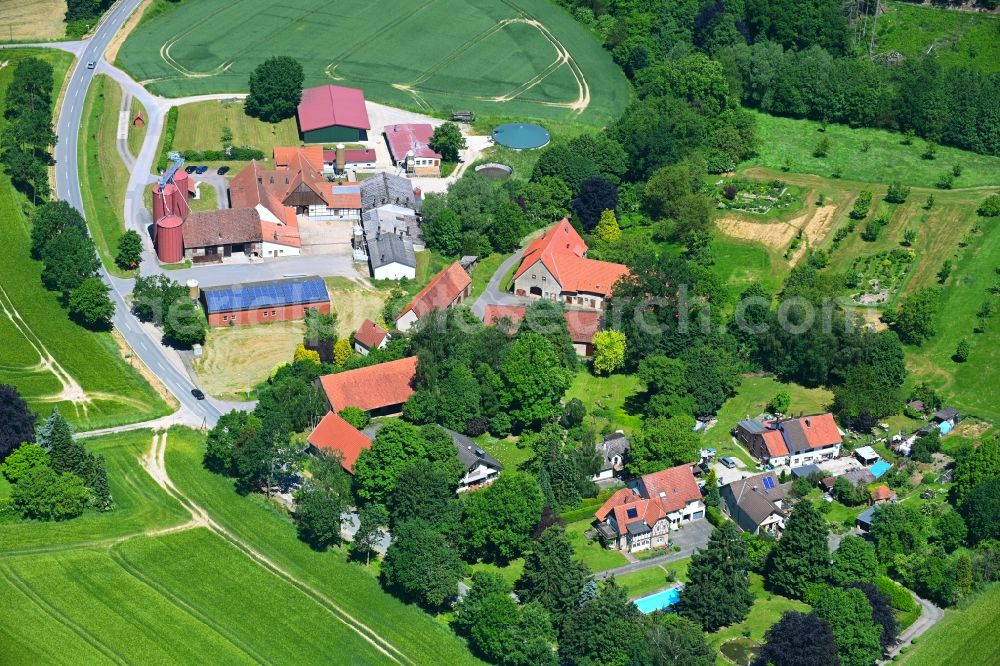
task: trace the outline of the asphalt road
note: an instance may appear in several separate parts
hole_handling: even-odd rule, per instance
[[[85,97],[96,70],[87,70],[86,63],[90,61],[100,61],[110,41],[142,0],[119,0],[107,13],[92,37],[84,42],[66,88],[56,128],[59,139],[55,149],[56,192],[58,197],[66,201],[83,213],[82,197],[77,172],[77,142],[80,131]],[[181,404],[181,410],[189,415],[191,421],[214,425],[221,414],[220,409],[209,399],[198,401],[191,394],[194,385],[186,373],[168,359],[166,350],[148,336],[127,307],[121,288],[102,267],[101,276],[112,288],[111,296],[117,306],[113,324],[134,351],[135,355],[151,369]]]

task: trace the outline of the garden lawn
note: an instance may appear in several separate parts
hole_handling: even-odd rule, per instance
[[[756,469],[756,464],[742,446],[736,446],[730,433],[739,421],[745,418],[754,418],[765,410],[770,399],[780,391],[788,392],[791,398],[790,412],[810,414],[825,411],[827,406],[832,400],[832,394],[823,388],[811,389],[792,383],[784,383],[772,377],[744,377],[735,395],[724,403],[717,415],[718,423],[703,434],[701,444],[703,448],[712,447],[717,448],[717,457],[734,456],[742,460],[751,470]]]
[[[606,426],[613,430],[622,429],[629,433],[641,425],[641,415],[629,411],[626,406],[627,399],[645,388],[641,381],[636,375],[616,374],[605,377],[594,376],[585,368],[581,368],[576,374],[572,383],[564,397],[565,403],[576,397],[583,402],[587,410],[587,419],[597,426],[598,433]]]
[[[236,5],[217,0],[185,4],[168,12],[157,6],[158,17],[140,23],[119,51],[117,63],[156,93],[176,97],[193,94],[246,91],[249,74],[265,57],[294,53],[303,65],[307,86],[333,83],[362,88],[369,100],[441,115],[460,109],[487,115],[545,119],[570,119],[600,127],[623,110],[631,96],[626,78],[594,36],[564,9],[546,0],[521,0],[499,3],[490,0],[398,1],[389,13],[379,4],[332,5],[324,0],[296,0],[278,7],[265,0],[246,0]],[[371,49],[375,43],[408,45],[402,49]],[[560,63],[560,50],[569,51],[569,60]]]
[[[981,334],[972,332],[977,323],[976,314],[985,302],[990,301],[997,310],[997,297],[987,291],[1000,280],[996,270],[1000,265],[1000,223],[989,219],[982,221],[982,232],[971,237],[968,246],[949,255],[955,263],[955,268],[941,292],[941,305],[936,321],[937,334],[920,346],[906,346],[907,362],[914,381],[924,381],[943,394],[946,403],[957,408],[965,414],[996,422],[1000,417],[1000,316],[994,314]],[[971,353],[966,363],[958,363],[951,359],[961,338],[966,338],[971,344]]]
[[[771,593],[765,590],[763,586],[763,579],[759,574],[750,573],[750,590],[757,597],[747,618],[744,622],[723,628],[714,633],[708,635],[709,644],[716,649],[726,641],[749,632],[749,637],[762,643],[764,634],[773,624],[779,620],[782,614],[788,611],[809,612],[810,608],[807,604]],[[716,659],[718,664],[728,664],[721,656]]]
[[[996,664],[996,638],[1000,628],[1000,584],[994,583],[975,596],[968,602],[961,603],[959,607],[946,610],[942,620],[919,638],[909,651],[900,657],[899,663],[908,666],[937,666],[943,664]]]
[[[138,535],[151,530],[166,528],[184,523],[189,519],[189,514],[157,485],[140,464],[140,458],[149,451],[152,434],[148,429],[81,440],[90,452],[105,456],[111,492],[115,505],[114,511],[104,513],[88,511],[76,519],[55,523],[32,521],[6,523],[0,531],[0,558],[20,553],[34,553],[62,549],[71,545],[79,546],[106,542],[128,535]]]
[[[808,173],[828,177],[839,168],[842,179],[871,183],[887,183],[898,181],[908,185],[933,188],[942,174],[957,164],[963,168],[963,173],[955,182],[954,187],[961,188],[1000,185],[1000,157],[977,154],[939,145],[936,160],[921,159],[925,144],[922,139],[914,139],[912,146],[902,145],[902,134],[877,129],[851,128],[845,125],[828,125],[824,133],[819,132],[820,122],[778,117],[751,111],[756,119],[759,139],[758,155],[749,164],[780,171],[788,158],[791,172]],[[824,136],[831,142],[831,148],[827,157],[818,159],[812,155],[816,145]],[[862,143],[871,142],[868,152],[862,152]]]
[[[274,124],[265,122],[244,114],[242,101],[231,102],[221,101],[205,101],[178,106],[178,122],[172,149],[182,152],[189,151],[222,150],[222,129],[228,127],[233,134],[233,146],[256,148],[265,153],[264,163],[271,163],[274,146],[295,146],[300,144],[295,117]]]
[[[614,577],[618,584],[627,588],[629,598],[636,599],[673,586],[678,582],[687,582],[687,572],[690,561],[690,557],[664,563],[649,568]],[[674,580],[668,580],[668,571],[674,571]]]
[[[255,387],[268,378],[278,366],[292,361],[295,348],[303,339],[305,328],[303,321],[282,321],[249,326],[212,327],[208,330],[202,358],[194,360],[194,368],[198,375],[201,388],[208,394],[221,399],[247,400],[253,397]]]
[[[878,20],[877,50],[881,53],[895,50],[910,58],[923,57],[929,50],[942,65],[949,67],[962,67],[989,73],[1000,71],[1000,41],[996,38],[1000,27],[1000,18],[994,14],[953,10],[935,7],[917,6],[904,2],[888,2],[883,5],[885,12]]]
[[[753,282],[758,282],[772,293],[779,290],[789,270],[788,262],[779,253],[769,249],[760,243],[739,240],[722,234],[716,234],[711,243],[711,253],[714,259],[711,269],[728,289],[733,303],[737,302],[740,294]]]
[[[387,289],[374,287],[363,280],[352,280],[344,277],[336,276],[325,279],[332,304],[332,309],[337,315],[337,332],[340,337],[348,337],[358,329],[365,319],[370,319],[384,326],[380,313],[389,294]]]
[[[465,646],[449,629],[413,605],[404,604],[382,590],[374,576],[361,565],[347,562],[346,551],[339,549],[318,553],[297,539],[294,527],[287,514],[258,495],[241,496],[234,491],[232,480],[208,472],[201,465],[205,437],[194,431],[178,428],[170,431],[166,453],[167,470],[178,489],[204,508],[215,521],[296,577],[314,587],[401,650],[415,663],[443,663],[456,664],[477,663]]]
[[[506,470],[518,470],[533,457],[533,452],[529,447],[518,447],[517,439],[512,436],[501,439],[496,438],[487,433],[475,438],[476,443],[499,461]]]
[[[30,258],[29,222],[25,213],[31,206],[14,188],[5,174],[0,174],[0,232],[5,237],[4,261],[0,263],[0,297],[6,308],[21,315],[22,330],[15,328],[7,317],[0,317],[0,337],[4,342],[3,363],[0,367],[0,382],[15,385],[34,410],[44,417],[56,406],[79,429],[90,429],[148,420],[167,413],[168,408],[136,371],[126,365],[110,334],[90,332],[73,323],[59,303],[57,294],[45,290],[41,283],[41,263]],[[3,55],[11,63],[0,71],[0,111],[5,103],[6,90],[18,60],[30,56],[46,59],[54,65],[56,81],[61,83],[72,60],[72,56],[53,50],[9,49]],[[62,387],[53,374],[38,366],[39,353],[32,344],[46,351],[79,383],[90,399],[87,403],[74,403],[58,398]],[[0,113],[0,131],[5,122]]]
[[[123,214],[124,201],[130,175],[117,150],[117,127],[122,94],[120,86],[107,75],[97,75],[88,91],[83,116],[85,124],[81,130],[79,149],[79,175],[85,215],[101,260],[108,272],[124,277],[132,272],[120,271],[114,261],[119,239],[125,230]]]
[[[483,571],[487,571],[500,574],[512,587],[523,573],[524,567],[524,558],[518,558],[511,561],[505,566],[502,567],[492,563],[482,562],[478,562],[470,566],[470,577],[466,580],[467,584],[471,584],[471,573]]]
[[[583,562],[592,572],[602,571],[627,564],[628,560],[618,551],[603,547],[598,540],[588,540],[583,533],[591,528],[594,518],[592,514],[588,517],[582,518],[566,525],[566,534],[576,553],[576,558]]]
[[[473,269],[471,274],[472,282],[472,289],[470,295],[467,300],[471,303],[481,295],[492,277],[502,263],[509,256],[501,253],[494,253],[479,260]]]

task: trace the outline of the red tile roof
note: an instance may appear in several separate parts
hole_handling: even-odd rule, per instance
[[[896,496],[895,492],[890,489],[887,485],[879,485],[871,490],[871,496],[873,501],[887,501]]]
[[[338,185],[333,185],[321,188],[320,193],[329,208],[350,209],[356,209],[360,210],[362,207],[362,200],[360,186],[358,183],[350,182]]]
[[[318,145],[311,146],[277,147],[273,149],[274,162],[276,167],[297,167],[298,160],[302,158],[308,167],[317,172],[322,171],[323,167],[323,160],[324,152],[322,146]]]
[[[614,283],[629,271],[625,265],[585,258],[588,245],[565,218],[526,248],[520,265],[514,276],[515,280],[540,261],[553,276],[564,292],[583,292],[600,294],[604,296],[610,296]]]
[[[347,149],[345,152],[345,163],[372,163],[376,162],[376,153],[374,149],[361,150],[359,149]],[[336,160],[336,150],[323,150],[323,162],[329,164],[334,164]]]
[[[628,523],[641,520],[650,527],[670,513],[684,508],[688,503],[701,500],[702,496],[692,472],[689,463],[642,476],[637,490],[626,488],[618,490],[594,513],[598,520],[604,521],[613,514],[620,534],[624,533]],[[633,516],[628,515],[631,509]]]
[[[767,430],[760,434],[767,448],[769,456],[776,457],[784,456],[788,455],[788,449],[780,431],[776,430]]]
[[[571,340],[576,343],[591,343],[595,334],[601,329],[601,314],[593,311],[567,310],[564,314]],[[519,326],[525,315],[526,311],[526,306],[494,305],[486,305],[483,321],[488,325],[495,325],[497,321],[505,318],[509,319],[515,328]]]
[[[384,131],[390,151],[394,160],[399,161],[403,160],[408,152],[412,150],[415,157],[442,159],[441,155],[429,147],[429,143],[433,134],[434,128],[429,124],[399,124],[385,126]]]
[[[465,270],[459,263],[455,262],[436,275],[411,301],[400,313],[397,320],[411,310],[419,317],[423,317],[434,309],[445,309],[453,304],[471,283],[471,279]]]
[[[282,204],[288,186],[284,182],[284,175],[264,169],[257,160],[253,160],[232,179],[229,186],[230,200],[232,209],[263,207],[282,223],[262,219],[260,224],[263,241],[300,248],[301,243],[295,209]]]
[[[414,391],[412,384],[416,374],[417,357],[409,357],[397,360],[320,377],[320,383],[333,409],[339,412],[348,406],[354,406],[366,411],[379,409],[404,403]]]
[[[325,85],[302,90],[302,99],[298,106],[299,128],[304,132],[336,125],[367,130],[370,126],[363,93],[360,89],[351,88],[334,85]]]
[[[387,331],[369,319],[365,319],[355,334],[355,341],[368,349],[376,349],[388,335]]]
[[[341,454],[341,464],[345,470],[352,473],[354,465],[362,450],[370,448],[371,441],[341,417],[332,411],[327,413],[308,437],[308,443],[320,450]]]
[[[802,417],[798,419],[807,441],[811,448],[821,448],[842,442],[842,437],[831,413]]]

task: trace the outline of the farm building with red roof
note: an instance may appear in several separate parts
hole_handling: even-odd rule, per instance
[[[408,175],[427,176],[440,176],[440,170],[442,155],[433,150],[429,146],[434,130],[432,125],[424,123],[385,125],[384,133],[391,157],[396,166],[405,170]]]
[[[368,131],[371,127],[367,112],[363,92],[359,89],[328,84],[303,90],[297,112],[299,131],[304,142],[309,143],[366,141]]]
[[[599,312],[576,310],[569,310],[564,312],[564,317],[571,340],[578,355],[588,357],[593,355],[593,337],[601,328],[601,316]],[[519,327],[528,309],[524,306],[500,305],[489,304],[485,308],[483,320],[488,325],[495,325],[506,318],[515,329]]]
[[[520,266],[514,274],[514,291],[516,295],[562,301],[568,308],[575,308],[599,311],[605,307],[605,301],[611,294],[615,283],[629,272],[627,267],[620,264],[586,258],[588,245],[565,218],[526,247]]]
[[[468,297],[471,292],[471,279],[460,263],[455,262],[436,275],[411,301],[400,313],[396,321],[397,329],[404,332],[408,331],[418,320],[436,309],[446,309],[458,305]]]
[[[350,405],[372,413],[382,415],[401,412],[402,406],[414,391],[413,384],[416,375],[417,357],[409,357],[397,360],[319,377],[319,382],[327,398],[332,410],[339,412]]]
[[[599,522],[598,531],[602,538],[613,548],[635,552],[657,547],[665,547],[669,540],[669,531],[678,529],[682,524],[705,518],[705,506],[702,500],[702,494],[694,477],[691,464],[684,464],[642,476],[614,494],[594,513]]]
[[[371,441],[361,432],[333,411],[329,411],[323,418],[308,437],[309,446],[314,450],[339,456],[342,467],[349,473],[353,473],[354,464],[362,451],[371,447]]]
[[[360,354],[366,356],[373,350],[384,348],[392,338],[389,332],[369,319],[365,319],[354,335],[355,345],[355,351]]]

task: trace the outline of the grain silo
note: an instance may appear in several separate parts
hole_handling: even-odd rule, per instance
[[[184,257],[182,228],[183,220],[177,215],[169,214],[158,219],[155,224],[155,235],[157,255],[161,263],[171,264],[180,262]],[[174,186],[168,184],[166,190]]]

